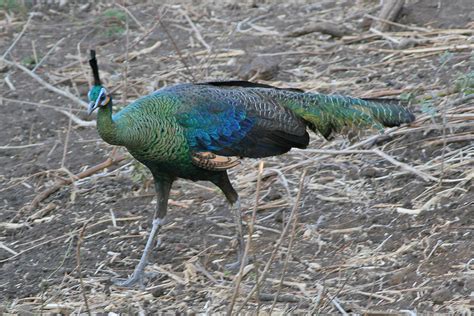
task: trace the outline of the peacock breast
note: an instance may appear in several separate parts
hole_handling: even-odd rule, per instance
[[[181,106],[180,99],[160,92],[140,99],[125,108],[114,116],[114,120],[119,124],[120,136],[121,142],[136,159],[148,166],[154,168],[183,177],[187,174],[194,173],[195,169],[191,157],[191,150],[188,144],[185,131],[183,126],[177,122],[175,114],[177,109]]]

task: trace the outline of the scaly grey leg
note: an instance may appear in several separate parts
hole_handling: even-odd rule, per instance
[[[127,279],[123,281],[118,279],[113,281],[116,285],[126,287],[131,287],[138,284],[140,288],[144,288],[144,270],[148,262],[148,257],[150,252],[154,245],[154,242],[158,234],[159,230],[163,223],[164,219],[158,218],[153,220],[153,225],[144,250],[140,260],[135,269],[132,275]]]
[[[169,195],[172,183],[174,179],[161,175],[157,175],[153,172],[155,183],[155,188],[157,196],[157,207],[154,213],[151,232],[140,260],[133,273],[126,281],[115,280],[114,283],[119,286],[130,287],[138,284],[142,289],[144,286],[144,270],[148,262],[149,254],[153,247],[160,228],[164,223],[164,219],[166,215]]]
[[[236,227],[236,231],[238,246],[237,261],[226,265],[226,269],[230,270],[234,270],[239,269],[243,259],[245,248],[245,242],[243,236],[243,227],[242,222],[241,209],[240,198],[238,198],[236,202],[232,206],[232,211]],[[248,258],[246,258],[244,265],[248,264]]]

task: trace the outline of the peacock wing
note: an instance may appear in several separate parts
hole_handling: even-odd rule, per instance
[[[249,157],[253,158],[264,157],[281,154],[289,151],[292,147],[305,148],[309,142],[309,138],[304,121],[289,110],[281,106],[274,100],[258,93],[258,89],[222,88],[209,85],[194,85],[179,94],[183,108],[176,113],[177,122],[184,128],[188,144],[194,153],[201,153],[210,152],[220,156],[235,157]]]

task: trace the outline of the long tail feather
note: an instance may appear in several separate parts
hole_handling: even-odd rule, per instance
[[[345,127],[374,127],[379,130],[383,130],[383,127],[391,127],[414,121],[415,116],[400,103],[396,103],[391,99],[387,101],[383,99],[364,99],[335,95],[328,95],[309,93],[302,93],[290,98],[286,98],[285,104],[304,119],[312,130],[320,133],[327,138],[333,133],[339,132]]]

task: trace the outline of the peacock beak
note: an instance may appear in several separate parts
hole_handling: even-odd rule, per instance
[[[99,104],[98,100],[95,102],[91,102],[89,103],[87,112],[89,116],[96,108],[97,108]]]

